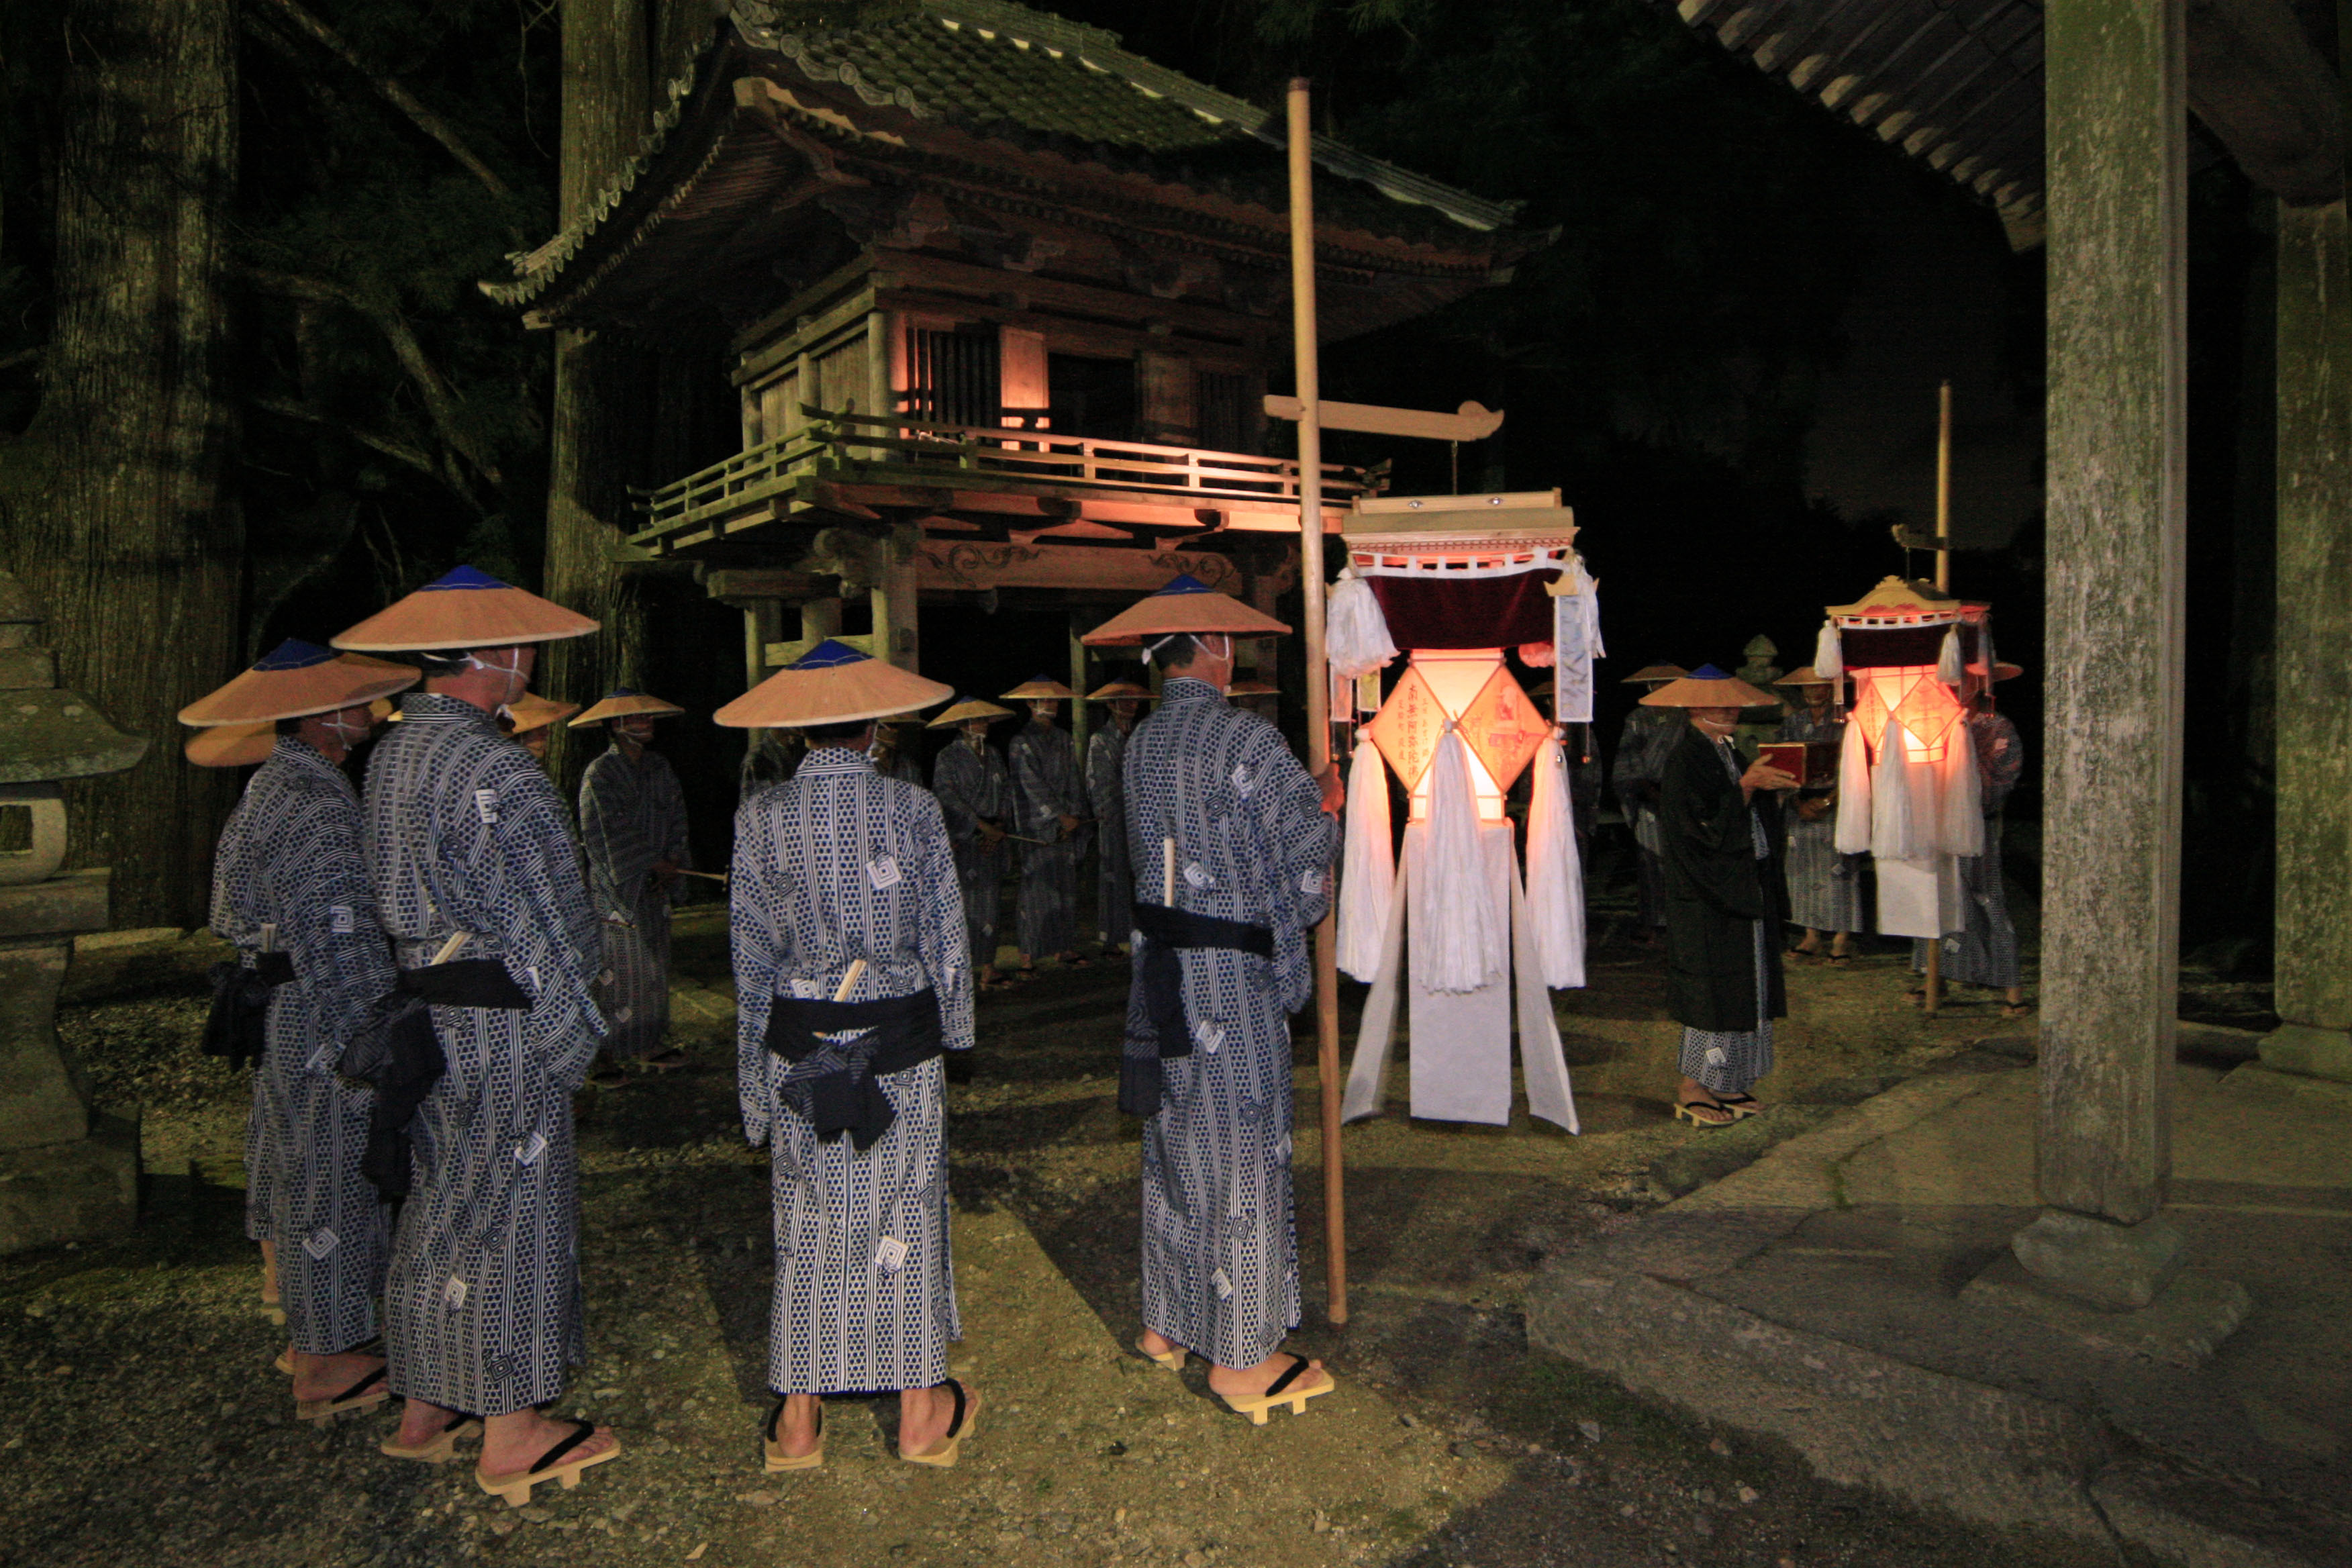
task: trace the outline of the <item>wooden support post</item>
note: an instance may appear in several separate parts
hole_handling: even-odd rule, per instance
[[[1309,85],[1304,78],[1292,79],[1288,89],[1286,132],[1289,179],[1296,394],[1303,407],[1298,422],[1301,513],[1300,533],[1308,768],[1318,773],[1332,764],[1328,679],[1324,641],[1326,593],[1321,485],[1318,358]],[[1327,1272],[1327,1313],[1333,1325],[1344,1325],[1348,1318],[1336,952],[1336,914],[1328,914],[1316,931],[1315,978]]]
[[[2046,1288],[2113,1310],[2146,1305],[2179,1265],[2179,1233],[2158,1216],[2168,1184],[2176,1018],[2184,627],[2185,216],[2184,0],[2050,0],[2045,12],[2047,147],[2049,170],[2045,846],[2037,1166],[2045,1214],[2014,1238],[2015,1254]]]
[[[1070,726],[1078,776],[1084,781],[1091,716],[1086,696],[1088,688],[1087,650],[1079,638],[1089,628],[1087,612],[1072,611],[1068,618],[1069,684],[1076,695],[1071,706]],[[1112,933],[1103,932],[1100,939],[1108,943],[1113,940]]]
[[[2277,428],[2275,1006],[2282,1024],[2262,1045],[2263,1060],[2277,1069],[2352,1080],[2352,673],[2345,659],[2352,632],[2352,244],[2345,202],[2319,207],[2279,207],[2276,347]]]
[[[870,595],[875,655],[908,670],[919,670],[919,563],[920,530],[911,524],[894,529],[890,537],[875,544],[877,568]]]
[[[1951,385],[1948,380],[1940,384],[1938,398],[1938,432],[1935,507],[1935,585],[1941,592],[1949,592],[1949,519],[1952,411]],[[1943,943],[1940,934],[1927,942],[1922,994],[1923,1013],[1931,1019],[1938,1015],[1943,995],[1942,963]]]

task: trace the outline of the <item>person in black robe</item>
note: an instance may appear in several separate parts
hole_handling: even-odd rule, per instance
[[[1675,1116],[1701,1127],[1726,1126],[1763,1109],[1749,1090],[1772,1067],[1772,1020],[1786,1013],[1778,930],[1785,917],[1780,813],[1773,793],[1796,787],[1794,776],[1743,757],[1730,741],[1742,707],[1756,704],[1762,694],[1710,665],[1642,699],[1649,706],[1684,708],[1690,722],[1664,763],[1660,805],[1670,1016],[1684,1026]]]

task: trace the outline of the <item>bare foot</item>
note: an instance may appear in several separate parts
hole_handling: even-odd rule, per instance
[[[782,1416],[777,1419],[774,1428],[776,1448],[785,1458],[802,1458],[817,1448],[821,1434],[820,1421],[822,1402],[817,1395],[792,1394],[784,1397]]]
[[[336,1397],[386,1363],[381,1356],[353,1352],[322,1355],[296,1351],[290,1352],[294,1369],[293,1395],[299,1400],[323,1400]]]
[[[1153,1356],[1160,1356],[1187,1348],[1148,1328],[1140,1335],[1140,1343],[1146,1352]]]
[[[898,1448],[902,1456],[926,1453],[946,1436],[956,1410],[953,1391],[944,1384],[931,1388],[901,1391]],[[968,1425],[981,1406],[980,1396],[969,1385],[965,1386],[965,1420]]]
[[[1296,1359],[1291,1353],[1278,1351],[1248,1368],[1234,1369],[1213,1363],[1208,1382],[1212,1392],[1225,1398],[1244,1398],[1264,1394],[1271,1384],[1290,1370]],[[1291,1382],[1291,1387],[1308,1386],[1317,1382],[1324,1363],[1312,1360]]]
[[[402,1418],[395,1439],[402,1446],[414,1447],[430,1442],[440,1435],[459,1414],[413,1397],[404,1399]]]
[[[276,1304],[281,1300],[277,1263],[275,1241],[265,1239],[259,1243],[263,1260],[261,1300],[267,1304]]]
[[[528,1408],[488,1419],[479,1465],[482,1473],[494,1479],[520,1475],[535,1467],[546,1452],[572,1433],[574,1423],[548,1417],[533,1408]],[[617,1447],[617,1438],[610,1427],[597,1426],[593,1434],[566,1454],[566,1461],[588,1458]],[[405,1421],[402,1439],[408,1440]]]

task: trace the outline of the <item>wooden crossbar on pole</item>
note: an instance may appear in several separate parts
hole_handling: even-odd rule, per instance
[[[1325,646],[1325,574],[1310,112],[1310,83],[1298,77],[1288,84],[1286,124],[1298,441],[1301,562],[1309,768],[1318,775],[1332,764],[1329,681]],[[1339,1037],[1335,896],[1315,938],[1315,977],[1327,1276],[1327,1316],[1334,1325],[1345,1324],[1348,1317],[1343,1166],[1340,1142],[1341,1088]]]

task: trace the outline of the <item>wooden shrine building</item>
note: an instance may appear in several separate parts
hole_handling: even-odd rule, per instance
[[[485,287],[535,327],[586,330],[650,345],[720,334],[741,415],[740,452],[638,495],[631,559],[690,562],[706,592],[743,610],[750,681],[842,626],[843,601],[871,600],[873,651],[911,667],[920,660],[920,605],[973,599],[1070,612],[1074,634],[1181,571],[1265,606],[1297,577],[1299,479],[1287,433],[1268,430],[1261,400],[1289,355],[1288,233],[1281,118],[1121,49],[1116,36],[997,0],[868,0],[859,5],[739,0],[674,83],[649,140],[584,219],[516,261],[513,280]],[[1317,139],[1322,332],[1341,339],[1415,316],[1495,283],[1536,240],[1509,228],[1513,210]],[[1324,492],[1334,508],[1378,486],[1375,475],[1329,465]],[[1073,636],[1073,683],[1087,675]]]

